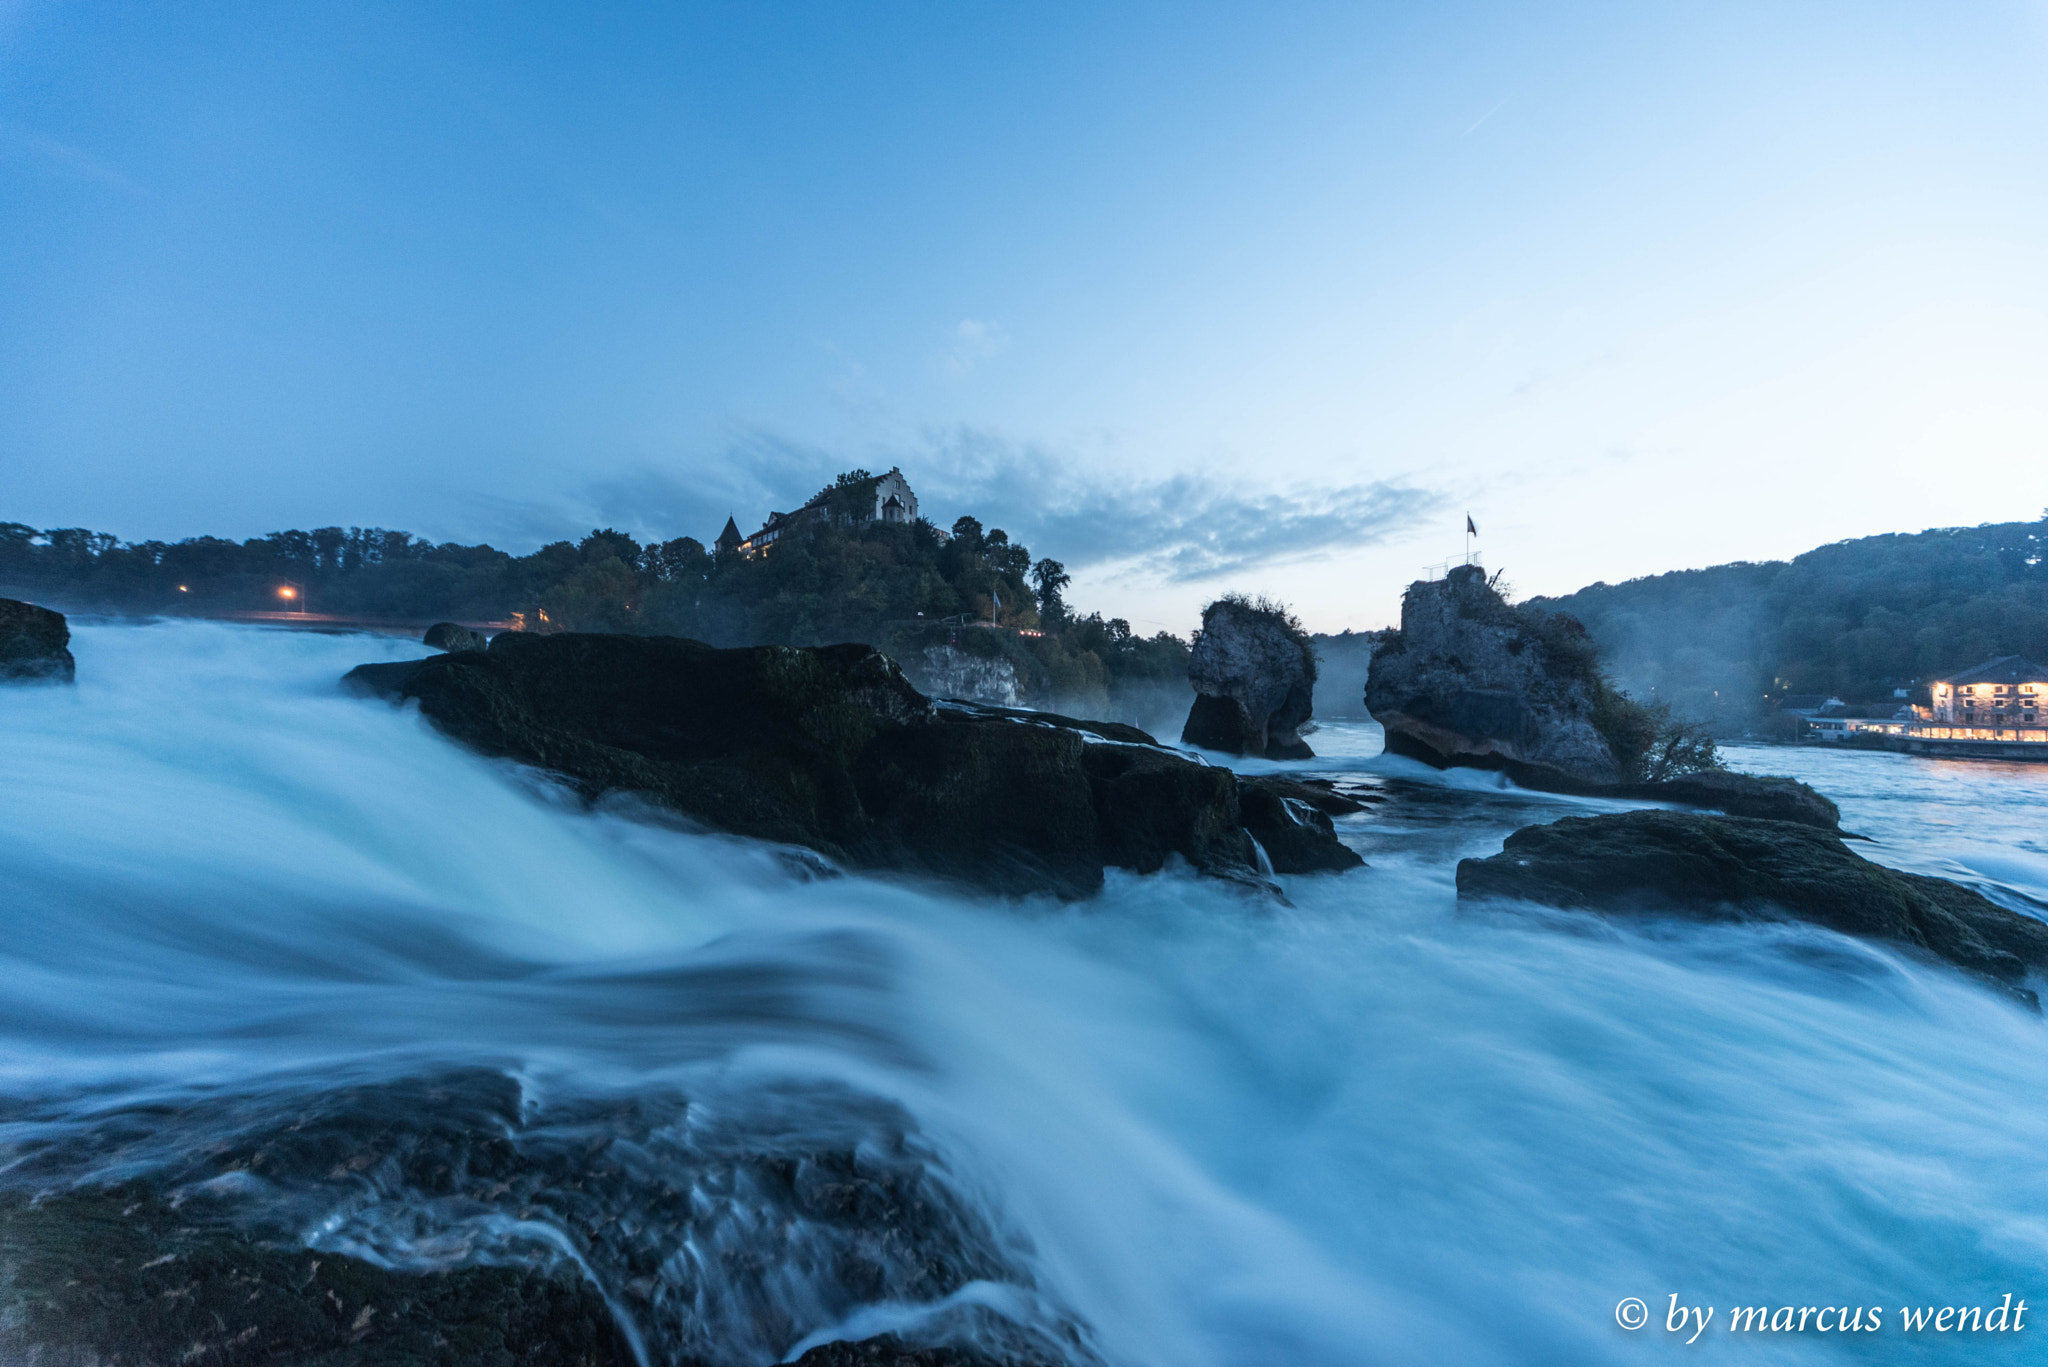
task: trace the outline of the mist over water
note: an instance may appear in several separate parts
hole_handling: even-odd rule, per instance
[[[1994,1304],[2006,1291],[2048,1307],[2048,1026],[1948,969],[1802,927],[1616,922],[1525,908],[1458,908],[1452,870],[1520,826],[1594,808],[1382,757],[1370,724],[1326,723],[1307,769],[1383,783],[1391,801],[1338,825],[1373,867],[1340,877],[1286,879],[1287,906],[1185,875],[1117,876],[1093,903],[1002,902],[830,870],[763,846],[690,831],[624,804],[587,812],[534,773],[465,754],[408,712],[342,695],[335,682],[353,664],[420,654],[407,643],[183,623],[77,629],[78,688],[1,690],[0,1182],[31,1186],[167,1171],[285,1222],[314,1244],[421,1268],[473,1259],[575,1259],[630,1321],[647,1359],[772,1364],[807,1344],[894,1328],[1115,1364],[1632,1363],[1676,1353],[1740,1362],[2029,1360],[2029,1336],[1725,1335],[1719,1320],[1689,1349],[1662,1328],[1667,1295],[1708,1306]],[[1737,752],[1741,767],[1798,773],[1841,802],[1869,857],[1964,879],[2017,908],[2048,900],[2048,770],[1771,750]],[[866,1243],[860,1220],[815,1217],[843,1153],[915,1219],[897,1246]],[[482,1192],[423,1178],[436,1165],[477,1172],[484,1136],[513,1153]],[[1622,1296],[1648,1301],[1653,1324],[1631,1335],[1612,1319]]]

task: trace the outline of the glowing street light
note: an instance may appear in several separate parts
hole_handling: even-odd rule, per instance
[[[299,614],[306,613],[305,595],[303,587],[292,583],[281,584],[277,591],[279,598],[292,606]]]

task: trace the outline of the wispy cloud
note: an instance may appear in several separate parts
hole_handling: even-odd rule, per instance
[[[122,171],[83,150],[12,121],[0,120],[0,157],[35,161],[54,166],[75,176],[112,188],[135,194],[146,193],[144,187]]]
[[[472,501],[479,520],[523,541],[573,537],[594,526],[615,526],[648,540],[690,535],[708,541],[732,514],[749,533],[774,509],[789,510],[847,468],[901,466],[920,495],[921,512],[943,526],[966,513],[1069,565],[1172,584],[1226,579],[1261,567],[1310,562],[1401,537],[1451,506],[1448,494],[1399,479],[1270,487],[1195,472],[1154,479],[1118,476],[1069,453],[1018,443],[973,428],[933,431],[899,448],[839,453],[758,430],[738,433],[719,456],[666,467],[647,466],[593,484],[556,504]]]
[[[1447,495],[1398,480],[1333,485],[1295,484],[1277,489],[1190,472],[1161,479],[1119,478],[1089,470],[1077,460],[1043,449],[1017,446],[976,430],[934,434],[930,467],[921,485],[1009,531],[1073,567],[1121,566],[1139,575],[1180,583],[1218,579],[1265,566],[1312,561],[1398,537],[1447,507]]]

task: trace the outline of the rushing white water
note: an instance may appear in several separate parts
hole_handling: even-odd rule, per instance
[[[1289,907],[1187,876],[1120,877],[1082,906],[969,899],[883,879],[820,877],[774,851],[618,811],[584,812],[533,774],[463,753],[410,713],[342,695],[335,679],[353,663],[420,653],[389,641],[186,624],[78,629],[78,688],[0,690],[0,1087],[6,1180],[116,1174],[175,1163],[338,1095],[412,1086],[375,1123],[427,1124],[478,1078],[505,1080],[534,1165],[521,1208],[418,1190],[388,1167],[232,1180],[295,1216],[308,1239],[406,1265],[570,1249],[632,1318],[651,1362],[688,1348],[718,1362],[771,1363],[805,1344],[976,1313],[1115,1364],[1624,1363],[1673,1353],[1740,1362],[2034,1360],[2034,1334],[1904,1334],[1896,1308],[2048,1299],[2048,1026],[1950,970],[1806,928],[1619,922],[1526,909],[1458,907],[1451,884],[1457,858],[1494,851],[1509,830],[1590,806],[1506,790],[1488,774],[1436,775],[1376,754],[1370,726],[1326,725],[1309,771],[1375,776],[1393,800],[1339,826],[1373,866],[1341,877],[1286,879]],[[1872,857],[1968,880],[2017,908],[2048,900],[2048,769],[1800,751],[1739,751],[1743,767],[1797,773],[1837,799]],[[865,1291],[833,1280],[854,1226],[771,1218],[755,1155],[852,1148],[931,1197],[923,1235],[959,1273],[920,1300],[911,1258]],[[1886,1306],[1879,1334],[1726,1333],[1726,1306]],[[632,1151],[573,1201],[531,1186],[566,1174],[612,1132]],[[700,1222],[673,1248],[648,1213],[666,1182],[695,1192]],[[1722,1311],[1692,1346],[1664,1329],[1669,1294]],[[1615,1303],[1634,1295],[1652,1307],[1647,1329],[1618,1328]]]

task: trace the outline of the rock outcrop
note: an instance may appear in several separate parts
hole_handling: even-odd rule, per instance
[[[1592,645],[1574,621],[1515,609],[1488,585],[1483,569],[1461,565],[1443,580],[1413,582],[1403,597],[1401,630],[1388,636],[1372,657],[1365,701],[1385,730],[1387,750],[1440,766],[1463,765],[1504,770],[1529,787],[1575,790],[1615,785],[1627,778],[1594,719],[1599,690]]]
[[[919,684],[923,691],[934,697],[956,699],[1014,708],[1022,702],[1015,665],[1007,659],[972,655],[952,645],[932,645],[922,651]]]
[[[2000,907],[1980,895],[1946,880],[1899,872],[1860,858],[1835,835],[1798,823],[1659,811],[1639,811],[1560,821],[1514,832],[1498,856],[1460,861],[1455,878],[1460,899],[1503,898],[1613,913],[1679,913],[1719,919],[1795,918],[1849,935],[1908,946],[2006,986],[2031,1002],[2033,994],[2018,986],[2029,973],[2048,968],[2048,923]]]
[[[489,644],[489,638],[480,632],[453,622],[439,622],[429,627],[423,636],[422,643],[432,648],[448,652],[485,650]]]
[[[1030,1285],[1013,1244],[949,1178],[900,1106],[839,1084],[787,1085],[753,1098],[726,1096],[716,1125],[688,1123],[698,1104],[657,1084],[582,1096],[570,1085],[542,1099],[504,1068],[456,1067],[373,1081],[324,1073],[220,1090],[202,1107],[141,1106],[109,1112],[14,1150],[0,1187],[0,1364],[270,1367],[588,1367],[782,1361],[900,1367],[1051,1367],[1080,1322],[1018,1324],[970,1303],[932,1327],[935,1342],[1003,1343],[1000,1355],[918,1345],[890,1335],[822,1345],[801,1357],[787,1347],[873,1303],[937,1304],[974,1285]],[[745,973],[726,963],[694,973],[619,976],[610,1006],[667,1020],[680,993],[695,1014],[785,1012],[794,983],[764,959]],[[428,1270],[374,1261],[409,1246],[432,1263]]]
[[[1212,876],[1253,881],[1258,867],[1233,773],[1176,755],[1136,728],[963,703],[939,705],[913,689],[890,658],[867,646],[718,648],[680,638],[593,634],[529,635],[506,633],[485,650],[359,667],[346,678],[350,686],[392,698],[417,700],[424,715],[446,733],[487,754],[515,758],[565,775],[586,797],[631,792],[720,830],[807,847],[854,866],[928,872],[1001,892],[1083,896],[1099,889],[1107,866],[1153,873],[1174,856]],[[1294,871],[1310,861],[1274,858],[1275,871]],[[1326,850],[1319,868],[1343,862]]]
[[[1284,611],[1235,599],[1222,599],[1207,607],[1190,656],[1189,679],[1197,694],[1182,733],[1183,743],[1231,754],[1281,759],[1313,758],[1313,751],[1300,737],[1300,729],[1312,716],[1316,663],[1312,644]]]
[[[1473,767],[1502,771],[1523,786],[1545,791],[1648,800],[1719,809],[1736,816],[1793,821],[1833,831],[1840,821],[1836,804],[1797,780],[1709,770],[1654,782],[1637,781],[1628,770],[1642,767],[1634,758],[1619,758],[1606,730],[1630,730],[1620,714],[1632,712],[1639,727],[1648,716],[1600,678],[1596,648],[1576,619],[1510,605],[1489,586],[1479,566],[1454,567],[1443,581],[1416,581],[1404,594],[1401,630],[1388,634],[1372,658],[1365,702],[1385,730],[1386,750],[1440,767]],[[1652,738],[1647,732],[1636,737],[1638,749]]]
[[[1719,770],[1690,774],[1661,782],[1624,785],[1616,795],[1722,810],[1730,816],[1793,822],[1833,832],[1839,829],[1840,811],[1835,803],[1806,784],[1788,777],[1755,775]]]
[[[69,683],[75,680],[75,662],[68,648],[70,634],[65,616],[56,611],[16,600],[0,599],[0,682],[30,682]]]
[[[1304,783],[1280,776],[1240,777],[1239,800],[1245,827],[1266,854],[1275,873],[1299,873],[1342,870],[1362,866],[1365,860],[1336,838],[1332,817],[1364,811],[1365,805],[1325,785]]]

